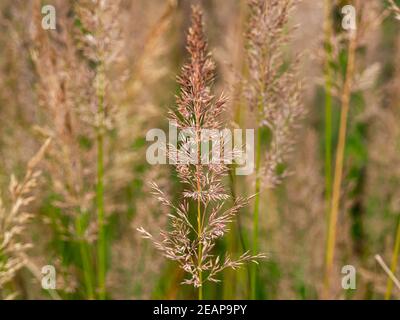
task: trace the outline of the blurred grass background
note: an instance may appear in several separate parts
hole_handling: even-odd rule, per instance
[[[124,110],[107,136],[105,164],[105,182],[107,299],[196,299],[196,294],[192,287],[181,285],[185,275],[175,263],[167,261],[148,243],[140,239],[135,229],[142,225],[155,232],[166,224],[166,211],[150,195],[148,183],[153,180],[163,187],[173,201],[178,201],[182,186],[170,166],[152,166],[147,163],[145,133],[152,128],[167,129],[166,111],[175,105],[174,96],[179,90],[175,78],[187,57],[185,39],[190,20],[190,5],[198,1],[122,0],[118,18],[121,29],[122,61],[115,62],[107,75],[110,101]],[[399,22],[390,14],[379,20],[388,5],[385,1],[369,0],[363,14],[371,25],[356,50],[357,82],[351,95],[335,256],[331,278],[333,299],[382,299],[387,291],[387,277],[373,257],[379,253],[390,266],[400,211],[400,134],[399,125],[400,53]],[[287,53],[302,52],[300,75],[305,79],[301,98],[309,113],[297,133],[295,150],[287,166],[293,172],[278,188],[261,190],[259,250],[268,254],[268,259],[261,261],[258,268],[256,299],[320,299],[322,294],[327,217],[325,198],[326,161],[324,58],[324,1],[302,0],[291,14],[289,23],[300,26],[294,31]],[[43,97],[43,78],[32,55],[44,56],[50,49],[53,54],[48,60],[59,82],[58,94],[65,93],[65,98],[56,97],[55,112],[62,112],[61,106],[85,92],[72,87],[64,90],[61,83],[93,84],[89,62],[82,58],[86,71],[74,67],[75,60],[70,57],[70,45],[83,55],[74,34],[83,31],[74,1],[42,1],[2,0],[0,6],[0,186],[6,197],[10,174],[23,175],[25,165],[46,136],[61,136]],[[55,265],[57,272],[57,294],[63,299],[89,299],[82,246],[89,252],[90,279],[96,287],[96,239],[95,206],[92,202],[95,180],[92,175],[94,147],[93,133],[84,122],[74,134],[75,161],[70,167],[80,173],[70,186],[54,173],[69,174],[51,152],[43,165],[44,183],[38,188],[33,210],[35,217],[21,237],[33,245],[28,252],[30,261],[40,269],[42,265]],[[245,31],[248,12],[245,0],[200,0],[204,13],[209,46],[217,63],[217,91],[225,90],[231,98],[226,118],[234,127],[253,128],[255,124],[236,84],[238,75],[246,77],[247,70],[244,63]],[[345,79],[348,53],[340,9],[350,1],[332,1],[329,12],[332,20],[332,60],[329,64],[332,75],[332,152],[330,156],[333,164],[338,139],[341,85]],[[237,271],[224,271],[221,284],[208,283],[203,290],[206,299],[245,299],[249,297],[249,269],[244,267]],[[238,254],[251,248],[252,202],[232,225],[230,234],[216,246],[216,252]],[[0,298],[17,291],[19,299],[50,299],[29,268],[21,268],[10,283],[1,289]],[[37,11],[43,4],[53,4],[57,10],[57,31],[36,30],[41,37],[31,35],[40,18]],[[254,191],[254,176],[234,176],[226,181],[234,194],[251,195]],[[352,264],[357,270],[357,290],[341,289],[341,267]],[[69,188],[70,197],[76,185],[79,180],[81,195],[72,200],[57,190]],[[262,134],[262,147],[268,144],[268,134]],[[391,297],[400,298],[400,292],[394,287]],[[82,233],[76,228],[78,210]],[[44,80],[49,85],[55,80],[50,77]],[[85,203],[75,204],[76,199],[84,199]],[[57,146],[62,150],[65,139]]]

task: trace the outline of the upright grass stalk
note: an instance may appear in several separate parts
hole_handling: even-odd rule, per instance
[[[82,260],[82,264],[86,293],[88,300],[93,300],[95,298],[93,286],[92,275],[90,253],[87,243],[83,238],[84,230],[82,224],[82,216],[81,214],[76,217],[75,221],[75,225],[78,237],[80,254]]]
[[[203,283],[203,278],[202,274],[203,274],[201,267],[202,257],[202,244],[201,240],[202,230],[202,223],[201,204],[201,200],[200,196],[202,191],[201,184],[201,144],[200,129],[199,125],[196,126],[197,152],[196,178],[198,196],[197,203],[197,228],[198,250],[198,257],[199,279],[200,283]],[[202,285],[198,287],[198,300],[203,300],[203,287]],[[200,119],[197,119],[196,122],[200,124]]]
[[[94,80],[89,103],[95,105],[97,109],[87,108],[82,112],[89,115],[86,121],[94,128],[96,155],[96,174],[95,199],[98,236],[96,245],[97,257],[96,263],[97,279],[97,298],[106,299],[107,246],[106,227],[106,220],[104,204],[104,182],[105,142],[106,134],[115,126],[117,115],[117,104],[110,90],[112,84],[109,78],[112,67],[119,64],[122,58],[121,53],[122,42],[121,37],[120,15],[121,2],[117,0],[103,0],[101,1],[87,1],[77,2],[76,9],[82,27],[80,40],[89,70],[90,77]],[[117,77],[113,80],[113,84],[120,83],[121,79]],[[96,69],[92,70],[92,65],[96,65]]]
[[[99,232],[97,249],[98,259],[98,293],[100,299],[105,299],[106,295],[105,281],[106,275],[106,243],[104,211],[104,116],[105,118],[104,99],[105,92],[104,83],[104,72],[102,60],[100,60],[97,77],[98,77],[97,95],[98,103],[98,110],[100,119],[100,123],[97,132],[97,180],[96,193],[97,215]]]
[[[248,239],[243,226],[243,223],[239,214],[237,217],[237,225],[235,229],[233,229],[228,239],[231,245],[230,248],[233,252],[234,251],[238,250],[237,244],[238,242],[242,251],[248,251]],[[228,281],[224,281],[224,299],[231,299],[236,291],[238,281],[238,276],[232,271],[228,271],[230,276]],[[234,164],[229,171],[230,189],[233,203],[237,200],[235,170],[236,166]],[[247,266],[245,271],[245,275],[244,277],[246,285],[246,289],[245,296],[249,296],[251,288],[251,266]],[[243,208],[243,213],[246,214],[249,212]]]
[[[187,36],[187,48],[190,57],[188,62],[183,66],[181,75],[176,79],[180,85],[180,94],[177,98],[177,109],[170,112],[170,120],[174,121],[180,129],[190,130],[189,142],[180,142],[179,146],[168,146],[168,154],[175,165],[178,177],[185,188],[182,195],[182,202],[178,205],[173,204],[159,187],[153,183],[154,193],[159,201],[170,209],[169,219],[170,225],[169,231],[160,231],[161,240],[157,240],[148,232],[142,228],[137,229],[144,237],[152,240],[155,246],[159,250],[168,258],[178,263],[188,276],[182,283],[191,285],[198,290],[198,299],[203,299],[203,286],[206,281],[219,282],[217,275],[228,268],[236,269],[248,262],[257,263],[257,259],[266,257],[262,254],[252,255],[246,251],[236,259],[232,259],[228,253],[223,257],[213,253],[217,240],[223,237],[228,230],[228,226],[242,207],[248,203],[248,198],[236,198],[233,205],[227,208],[225,206],[230,197],[226,192],[222,180],[230,169],[225,162],[226,156],[225,151],[223,157],[219,150],[218,161],[211,163],[207,161],[203,162],[203,157],[209,157],[211,153],[202,154],[201,146],[212,141],[225,140],[219,133],[211,136],[204,135],[204,128],[218,133],[222,125],[221,117],[223,113],[226,99],[222,94],[218,99],[212,93],[212,88],[215,76],[215,65],[207,48],[207,43],[204,35],[202,13],[198,6],[193,6],[192,13],[192,23]],[[190,209],[196,207],[197,212],[194,218]],[[193,225],[191,220],[197,220],[197,226]],[[192,154],[191,150],[197,150],[196,154]],[[230,160],[233,155],[228,155]]]
[[[200,241],[199,236],[198,237],[199,241],[198,254],[199,260],[198,258],[199,276],[199,281],[202,282],[203,280],[201,267],[202,253],[202,246]],[[198,232],[198,236],[199,234],[200,236],[202,231],[201,222],[201,205],[200,200],[198,200],[197,214]],[[202,285],[198,287],[198,300],[203,300],[203,287]]]
[[[400,245],[400,217],[398,218],[396,234],[395,238],[395,242],[392,255],[390,270],[393,274],[395,274],[397,270],[398,261],[399,259]],[[388,300],[392,297],[391,296],[393,288],[393,280],[389,277],[388,276],[387,285],[385,296],[385,299]]]
[[[235,43],[235,54],[234,61],[235,69],[240,70],[241,76],[246,77],[246,66],[244,58],[244,39],[243,30],[245,26],[247,0],[240,0],[238,6],[239,13],[237,20],[236,38],[238,39]],[[233,113],[233,119],[235,123],[239,128],[243,128],[244,122],[243,124],[245,110],[243,102],[243,90],[242,86],[235,84],[233,96],[234,96]],[[228,241],[230,245],[230,250],[235,251],[238,249],[237,244],[241,246],[242,251],[247,251],[247,247],[241,215],[237,215],[237,224],[229,236]],[[237,278],[239,274],[237,274],[232,271],[227,271],[228,281],[224,281],[224,299],[230,299],[236,291],[238,280]],[[236,166],[233,164],[229,171],[229,177],[232,200],[235,201],[237,197],[237,180],[235,174]],[[247,279],[245,279],[247,287],[246,296],[249,296],[251,280],[249,267],[245,270]],[[243,212],[247,216],[247,210]]]
[[[255,185],[255,201],[253,215],[253,229],[252,246],[252,250],[253,254],[258,251],[258,236],[259,222],[260,200],[261,180],[260,176],[261,158],[261,130],[259,126],[257,129],[256,161],[255,172],[256,176]],[[251,299],[256,299],[257,291],[257,269],[255,265],[251,265]]]
[[[53,192],[60,195],[60,199],[54,205],[60,208],[61,217],[53,216],[56,222],[63,224],[63,216],[73,217],[67,229],[72,230],[71,239],[76,239],[78,254],[80,258],[86,297],[95,300],[97,291],[96,267],[92,265],[92,254],[84,232],[95,223],[90,219],[83,225],[83,218],[89,205],[92,206],[92,193],[96,194],[97,217],[97,224],[99,228],[99,246],[104,247],[103,162],[103,141],[105,117],[104,97],[105,93],[104,64],[98,62],[97,57],[101,56],[100,62],[104,62],[104,45],[96,47],[98,43],[103,43],[104,38],[101,34],[102,29],[96,24],[99,20],[99,2],[87,2],[81,1],[69,9],[75,9],[84,28],[74,26],[74,19],[65,12],[58,17],[61,32],[54,38],[42,30],[40,26],[41,17],[37,17],[37,31],[34,35],[34,39],[40,44],[31,54],[40,80],[39,92],[41,105],[45,108],[48,120],[41,130],[47,135],[54,137],[53,154],[49,163],[51,179],[53,183]],[[97,155],[82,146],[80,137],[88,136],[87,127],[91,130],[90,136],[94,136],[93,143],[97,145]],[[80,45],[86,59],[82,59],[82,53],[75,48],[75,36],[81,33],[86,33],[79,38]],[[99,273],[103,274],[104,256],[99,249],[99,257],[97,261],[99,268]],[[99,67],[94,71],[89,60]],[[37,9],[40,13],[40,1],[36,1]],[[95,110],[89,107],[95,104],[99,107]],[[112,12],[104,9],[103,12]],[[105,5],[103,0],[100,5]],[[104,279],[104,275],[98,277]],[[94,38],[100,41],[93,41]]]
[[[327,212],[329,212],[332,189],[332,96],[331,92],[332,86],[332,70],[331,66],[332,58],[332,45],[331,41],[332,31],[332,25],[331,12],[332,4],[331,0],[325,0],[324,4],[325,8],[324,29],[324,38],[325,60],[324,72],[325,84],[325,196]]]
[[[395,237],[395,242],[392,255],[390,270],[392,274],[395,274],[397,270],[398,260],[399,260],[400,244],[400,216],[399,216],[397,224],[396,236]],[[393,288],[393,280],[390,276],[387,281],[387,286],[385,295],[385,299],[388,300],[392,297],[391,296]],[[393,0],[389,0],[390,5],[392,10],[395,14],[397,19],[400,20],[400,9],[395,3]]]
[[[247,78],[244,82],[246,100],[256,122],[257,140],[255,154],[255,202],[253,210],[252,252],[257,252],[259,245],[259,238],[258,234],[261,196],[260,195],[262,184],[272,189],[280,184],[288,173],[286,169],[286,162],[292,150],[295,140],[293,136],[299,120],[303,118],[305,111],[300,100],[301,83],[297,80],[298,58],[289,63],[285,58],[285,49],[289,43],[291,29],[289,22],[290,11],[294,8],[296,2],[289,0],[273,0],[269,1],[257,0],[249,0],[249,14],[248,29],[246,33],[246,59],[248,70]],[[257,269],[252,265],[251,274],[251,288],[250,297],[255,300],[257,293]],[[262,132],[265,128],[268,138],[265,148],[262,148]],[[261,148],[266,150],[263,161],[261,158],[265,152]]]
[[[339,138],[336,151],[336,157],[331,206],[329,217],[327,238],[326,245],[325,268],[324,283],[324,289],[323,294],[325,298],[329,297],[331,284],[330,280],[333,266],[336,240],[336,233],[340,199],[341,187],[343,172],[344,155],[346,140],[347,122],[350,104],[352,85],[355,67],[355,62],[357,42],[357,31],[352,31],[349,42],[348,55],[348,59],[345,80],[341,98],[341,106],[342,106],[340,119]]]

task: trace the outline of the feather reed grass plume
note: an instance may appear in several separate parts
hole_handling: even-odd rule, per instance
[[[115,78],[109,82],[109,78],[112,67],[120,62],[122,46],[121,35],[121,30],[119,23],[120,1],[98,0],[94,1],[83,1],[77,4],[76,10],[83,27],[81,36],[82,46],[85,55],[94,66],[94,82],[95,98],[92,102],[91,108],[87,108],[83,111],[92,111],[92,116],[89,124],[94,125],[96,140],[96,151],[97,155],[96,162],[97,171],[96,178],[96,203],[98,232],[97,255],[97,269],[98,291],[100,299],[106,299],[107,250],[108,242],[105,229],[107,224],[107,219],[105,207],[105,186],[104,182],[105,176],[106,133],[113,128],[117,111],[116,105],[112,93],[114,86],[118,85],[121,79]]]
[[[294,131],[305,114],[305,110],[302,105],[300,99],[301,84],[296,78],[296,73],[298,58],[291,64],[287,65],[284,48],[289,42],[288,28],[289,15],[294,6],[295,2],[290,0],[273,0],[269,1],[255,0],[249,0],[250,15],[247,36],[247,44],[246,57],[248,68],[248,77],[244,83],[245,93],[248,105],[255,119],[257,128],[257,136],[255,160],[255,200],[253,216],[253,230],[252,249],[254,255],[258,250],[258,231],[260,204],[260,194],[263,184],[269,187],[274,187],[281,183],[283,178],[289,174],[285,166],[286,161],[292,151],[295,140]],[[256,270],[253,266],[251,273],[251,298],[256,299]],[[262,139],[264,130],[268,131],[269,140],[268,147],[262,162]]]
[[[3,288],[5,284],[12,280],[18,270],[22,268],[27,261],[24,254],[31,245],[20,239],[21,235],[32,216],[32,214],[27,211],[29,206],[35,198],[31,193],[38,187],[38,179],[42,172],[36,168],[43,157],[50,143],[50,139],[48,139],[36,154],[32,158],[28,163],[26,173],[22,181],[18,181],[13,174],[9,185],[10,201],[8,208],[0,197],[0,290],[0,297],[2,297]]]
[[[9,172],[14,172],[17,167],[24,167],[29,160],[29,155],[32,149],[36,148],[37,144],[32,137],[32,133],[28,130],[35,121],[37,115],[36,110],[36,104],[31,102],[34,97],[32,90],[33,80],[31,66],[31,62],[29,58],[29,53],[26,49],[29,42],[29,26],[33,15],[31,2],[27,3],[22,1],[1,1],[0,8],[0,28],[2,31],[0,37],[0,126],[1,130],[0,141],[0,184],[7,183],[9,176]]]
[[[123,77],[112,77],[117,65],[122,63],[122,51],[123,47],[122,34],[122,28],[119,22],[120,16],[121,1],[99,0],[92,1],[82,0],[75,4],[76,13],[82,26],[77,33],[77,38],[80,43],[79,47],[83,50],[84,55],[88,60],[88,68],[91,73],[93,84],[93,99],[89,105],[84,105],[81,110],[82,114],[87,116],[87,124],[94,127],[100,134],[104,135],[106,131],[114,128],[115,117],[118,109],[114,100],[113,89],[120,85]]]
[[[37,126],[37,130],[47,136],[52,137],[53,141],[52,147],[49,151],[49,158],[46,162],[52,187],[52,191],[56,196],[52,202],[52,206],[59,208],[59,214],[50,217],[50,224],[55,225],[53,237],[60,237],[65,241],[77,242],[79,246],[85,285],[87,298],[94,298],[91,261],[89,246],[96,238],[97,227],[92,215],[96,173],[93,165],[96,161],[95,148],[90,147],[95,137],[93,126],[88,125],[87,113],[82,112],[85,108],[89,110],[95,95],[91,84],[93,73],[77,52],[76,45],[74,21],[68,14],[72,9],[70,5],[65,3],[59,6],[57,15],[60,28],[55,32],[50,33],[41,28],[40,1],[35,1],[36,15],[35,23],[32,29],[32,37],[35,45],[31,48],[31,54],[37,77],[37,89],[40,111],[44,121]]]
[[[290,65],[285,57],[285,49],[290,39],[289,35],[294,29],[288,28],[289,16],[295,5],[295,1],[287,0],[282,1],[274,0],[270,1],[250,0],[249,5],[251,11],[247,35],[248,46],[247,53],[247,60],[249,71],[249,77],[245,84],[246,94],[248,105],[256,117],[258,127],[268,128],[271,133],[271,139],[262,170],[266,185],[272,187],[280,183],[288,173],[282,166],[291,152],[295,141],[293,132],[298,126],[300,120],[305,116],[305,110],[300,100],[301,82],[297,80],[298,56]]]
[[[59,195],[56,206],[62,209],[63,215],[74,217],[90,209],[93,198],[93,192],[89,189],[93,188],[95,173],[91,167],[95,159],[95,153],[89,148],[82,148],[81,138],[92,139],[93,134],[86,124],[85,118],[81,116],[80,108],[89,104],[90,95],[86,88],[90,86],[90,74],[82,60],[77,57],[73,35],[69,32],[73,29],[73,21],[67,17],[70,6],[58,6],[58,21],[60,28],[55,32],[50,34],[41,28],[40,6],[40,1],[35,1],[36,15],[32,32],[32,40],[35,45],[30,50],[37,79],[36,86],[40,114],[43,121],[35,129],[44,135],[52,137],[53,141],[52,147],[49,151],[50,157],[47,162],[54,191]],[[75,230],[65,230],[65,236],[72,236],[76,234]]]
[[[40,127],[39,131],[54,138],[54,146],[49,165],[54,189],[59,196],[55,205],[62,209],[58,219],[64,238],[79,242],[87,298],[94,298],[95,292],[92,276],[93,272],[92,258],[88,244],[98,239],[98,275],[99,297],[105,298],[106,260],[106,251],[107,241],[104,230],[108,220],[105,204],[105,173],[109,167],[108,151],[110,131],[115,128],[117,109],[117,98],[114,92],[118,92],[124,79],[123,74],[116,72],[122,61],[121,27],[119,23],[120,1],[99,1],[59,2],[57,15],[59,28],[53,32],[44,31],[40,25],[40,1],[35,1],[37,17],[33,35],[35,46],[31,51],[38,78],[39,101],[44,110],[45,126]]]
[[[177,99],[177,110],[170,113],[170,119],[175,121],[180,129],[193,128],[193,146],[196,151],[195,164],[177,163],[176,168],[178,176],[185,186],[182,202],[178,205],[173,204],[157,185],[153,185],[154,193],[161,203],[170,208],[172,213],[169,215],[170,231],[161,231],[161,240],[158,240],[142,228],[137,229],[144,237],[152,240],[154,244],[166,257],[179,263],[180,267],[189,275],[183,283],[199,288],[199,299],[203,299],[202,288],[205,281],[219,282],[217,275],[226,268],[236,269],[246,262],[250,261],[255,262],[264,255],[250,255],[247,251],[236,260],[232,259],[228,254],[223,258],[213,255],[212,251],[217,239],[221,238],[228,230],[228,225],[240,208],[247,204],[247,199],[237,198],[233,206],[225,209],[224,205],[229,196],[224,190],[222,180],[227,171],[227,166],[223,163],[206,165],[201,163],[200,145],[205,142],[201,134],[201,129],[219,129],[222,124],[219,119],[223,111],[226,98],[221,95],[218,99],[212,95],[211,90],[215,74],[215,66],[207,49],[207,43],[204,37],[202,13],[199,7],[192,7],[192,24],[187,37],[187,47],[190,57],[189,62],[183,66],[182,73],[177,79],[181,87],[180,95]],[[196,212],[196,224],[192,223],[191,210]],[[175,151],[170,149],[169,155]]]

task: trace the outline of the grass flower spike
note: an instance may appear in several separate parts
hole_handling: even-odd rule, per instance
[[[178,80],[182,90],[177,100],[177,110],[170,113],[170,120],[176,121],[179,129],[191,128],[193,132],[194,148],[196,152],[195,164],[181,163],[176,164],[176,171],[181,181],[185,186],[182,197],[182,201],[178,206],[171,203],[160,189],[154,184],[154,192],[161,203],[171,208],[170,220],[171,230],[161,232],[161,240],[157,240],[142,228],[137,229],[146,237],[152,240],[157,248],[162,251],[167,258],[178,262],[180,266],[188,275],[184,283],[199,288],[199,299],[203,298],[202,287],[205,281],[218,282],[217,274],[226,268],[236,269],[247,261],[257,262],[263,255],[250,255],[247,251],[236,260],[232,259],[228,254],[223,258],[213,255],[212,251],[217,240],[223,237],[238,210],[246,204],[248,199],[238,198],[232,206],[227,209],[225,205],[230,196],[225,192],[222,180],[226,174],[228,168],[225,163],[211,164],[202,164],[200,149],[201,144],[207,142],[202,139],[201,129],[220,129],[222,125],[219,119],[223,112],[226,99],[223,95],[216,99],[211,93],[211,89],[215,74],[215,65],[210,56],[204,36],[201,10],[197,7],[192,8],[192,24],[187,37],[187,49],[190,55],[190,60],[183,68]],[[193,211],[197,214],[195,220],[190,216]]]

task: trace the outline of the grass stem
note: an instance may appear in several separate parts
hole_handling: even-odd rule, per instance
[[[396,234],[395,239],[395,243],[392,255],[391,265],[390,270],[392,274],[395,274],[397,270],[397,266],[399,258],[400,246],[400,216],[398,219]],[[393,288],[393,280],[389,277],[387,281],[387,286],[385,295],[385,299],[388,300],[392,297],[391,296]]]
[[[104,70],[103,63],[100,63],[98,70],[98,87],[97,89],[99,114],[101,123],[100,123],[97,135],[97,177],[96,196],[97,212],[98,226],[99,230],[97,251],[98,257],[98,290],[99,298],[103,300],[106,296],[105,282],[106,274],[106,245],[104,211],[104,137],[104,118],[105,114],[104,105],[104,97],[105,93],[104,86]]]
[[[78,236],[79,236],[79,248],[82,261],[82,265],[87,298],[91,300],[95,299],[93,287],[91,267],[90,260],[90,256],[87,244],[83,238],[84,231],[82,225],[82,218],[80,214],[76,219],[75,224]]]
[[[332,55],[332,47],[331,40],[332,32],[331,9],[331,0],[325,0],[324,38],[325,58],[324,74],[325,80],[325,185],[326,207],[328,212],[329,210],[331,198],[332,174],[332,96],[331,92],[332,86],[332,71],[331,67]]]
[[[199,238],[200,236],[202,231],[201,228],[201,207],[200,196],[199,196],[197,204],[197,213],[198,233]],[[200,284],[198,292],[198,298],[199,300],[203,300],[203,286],[202,281],[203,283],[202,275],[202,271],[200,268],[199,273],[199,278]],[[201,259],[202,253],[202,248],[201,241],[199,241],[198,250],[198,261],[199,267],[201,267],[201,263],[202,257]]]
[[[202,271],[201,267],[202,263],[202,244],[201,240],[202,232],[202,225],[201,202],[201,194],[202,190],[200,177],[201,163],[201,139],[200,118],[196,117],[197,127],[196,126],[197,148],[197,159],[196,170],[197,190],[198,194],[197,199],[197,221],[198,253],[198,259],[199,279],[200,285],[198,289],[198,299],[203,301],[203,286]]]
[[[342,108],[340,117],[339,138],[337,146],[335,167],[332,196],[331,208],[329,216],[326,246],[324,285],[324,290],[323,294],[326,299],[330,295],[331,276],[333,265],[335,249],[337,224],[340,199],[341,188],[343,173],[344,154],[346,141],[347,123],[350,104],[352,84],[355,66],[355,61],[357,41],[357,36],[356,31],[352,31],[349,42],[348,55],[348,59],[345,80],[341,98],[341,102]]]
[[[253,214],[253,230],[252,253],[255,255],[258,251],[258,236],[259,222],[260,200],[261,178],[260,179],[261,156],[261,130],[259,126],[257,129],[256,161],[255,174],[256,174],[255,187],[255,202]],[[257,287],[256,289],[257,281],[257,265],[252,263],[251,270],[251,299],[256,299],[257,293]]]

